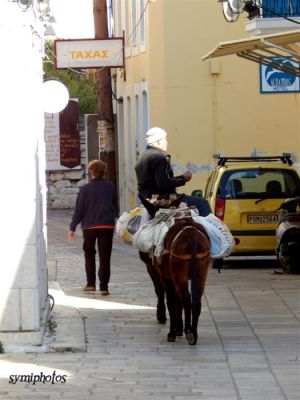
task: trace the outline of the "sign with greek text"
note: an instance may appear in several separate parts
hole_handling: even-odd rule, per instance
[[[45,113],[45,117],[44,136],[46,151],[46,170],[57,170],[61,169],[60,163],[59,150],[59,114],[49,114]]]
[[[285,93],[300,92],[300,81],[298,76],[291,75],[286,72],[278,70],[270,66],[260,64],[260,93]],[[277,60],[288,65],[298,65],[295,61],[285,57],[271,57]]]
[[[44,136],[46,152],[46,170],[51,171],[66,170],[72,168],[76,169],[81,168],[80,157],[80,143],[78,126],[79,120],[78,101],[70,100],[68,105],[64,112],[55,114],[49,114],[45,113],[45,121]],[[73,111],[71,111],[72,116],[68,111],[69,105]]]
[[[60,134],[60,164],[65,167],[70,168],[76,167],[80,165],[80,145],[79,122],[79,106],[77,101],[70,100],[67,107],[59,114]]]
[[[54,45],[55,52],[56,68],[58,69],[75,68],[83,69],[103,67],[124,67],[124,53],[123,38],[112,38],[110,39],[89,39],[67,40],[55,40],[55,47]]]

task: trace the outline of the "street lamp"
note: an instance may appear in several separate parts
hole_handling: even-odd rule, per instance
[[[44,112],[51,114],[56,114],[63,110],[67,105],[69,101],[69,94],[68,90],[64,84],[55,78],[49,78],[44,81],[43,86],[43,104]]]

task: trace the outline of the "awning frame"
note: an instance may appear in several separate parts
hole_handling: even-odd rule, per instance
[[[296,30],[277,34],[267,35],[251,38],[219,43],[217,47],[205,56],[201,58],[204,60],[234,54],[245,59],[282,71],[294,76],[300,77],[300,30]],[[293,62],[291,63],[286,63],[281,59],[283,58]]]

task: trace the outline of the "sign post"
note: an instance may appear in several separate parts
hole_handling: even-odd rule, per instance
[[[54,41],[55,63],[57,69],[97,69],[95,73],[96,79],[96,84],[99,120],[97,133],[99,141],[99,158],[107,164],[106,178],[114,182],[118,186],[116,172],[116,164],[117,144],[115,140],[111,82],[110,68],[125,68],[124,43],[124,37],[109,38],[108,34],[106,0],[94,0],[95,4],[94,9],[95,31],[96,39],[58,40]]]

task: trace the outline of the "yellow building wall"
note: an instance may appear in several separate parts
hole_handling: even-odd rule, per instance
[[[234,156],[248,156],[255,151],[264,155],[274,155],[289,151],[299,158],[300,154],[299,95],[294,93],[278,94],[260,94],[259,79],[259,65],[236,56],[229,56],[211,61],[202,61],[202,57],[210,51],[220,42],[250,37],[245,31],[246,13],[242,14],[236,23],[227,23],[223,17],[221,4],[214,0],[158,0],[148,6],[147,13],[147,40],[146,53],[126,59],[127,80],[126,85],[138,83],[143,79],[148,82],[149,94],[149,126],[160,126],[168,131],[169,148],[176,171],[180,173],[189,168],[194,174],[192,180],[183,190],[187,193],[196,188],[204,188],[208,171],[214,164],[213,153]]]

